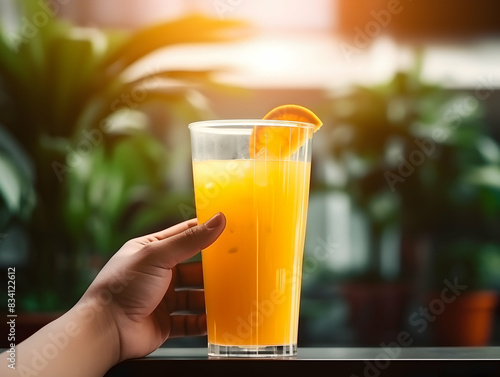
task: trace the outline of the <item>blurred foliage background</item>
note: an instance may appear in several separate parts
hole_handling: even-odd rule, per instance
[[[179,44],[220,42],[233,39],[243,24],[233,21],[223,21],[199,15],[194,15],[140,29],[136,32],[82,28],[48,14],[42,3],[27,0],[16,3],[21,21],[19,38],[14,39],[4,32],[0,41],[0,65],[2,102],[0,123],[2,127],[2,177],[0,188],[3,200],[0,224],[4,233],[14,233],[22,242],[9,237],[10,245],[25,244],[26,250],[11,250],[17,254],[27,253],[26,263],[19,273],[21,286],[20,307],[27,310],[62,310],[74,303],[103,264],[127,239],[161,226],[167,226],[183,219],[177,209],[179,203],[191,200],[189,193],[176,189],[170,173],[178,150],[163,143],[172,124],[183,123],[211,116],[201,94],[190,83],[210,83],[212,71],[150,69],[137,77],[126,77],[127,69],[145,56],[160,48],[167,48]],[[159,127],[149,127],[143,108],[154,102],[160,103],[168,118]]]
[[[409,318],[449,281],[456,279],[467,286],[467,292],[500,292],[500,138],[499,87],[500,29],[494,16],[499,7],[489,1],[422,1],[410,4],[386,0],[351,2],[346,0],[209,2],[196,0],[46,1],[23,0],[2,2],[0,30],[0,267],[17,266],[18,307],[27,312],[60,312],[72,306],[104,263],[126,240],[194,216],[187,123],[194,120],[224,118],[259,118],[271,108],[284,103],[297,103],[313,109],[325,123],[315,140],[312,185],[304,265],[304,276],[299,345],[374,345],[393,340],[401,330],[408,330],[418,345],[436,344],[431,330],[419,333]],[[489,333],[490,344],[500,344],[499,308]],[[183,340],[171,345],[204,345],[203,340]]]

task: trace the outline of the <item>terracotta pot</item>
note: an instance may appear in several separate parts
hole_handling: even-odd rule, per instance
[[[492,328],[495,310],[498,299],[498,294],[494,291],[479,291],[464,294],[458,297],[451,303],[447,304],[443,312],[437,316],[434,322],[434,334],[436,344],[440,346],[484,346],[488,344]]]

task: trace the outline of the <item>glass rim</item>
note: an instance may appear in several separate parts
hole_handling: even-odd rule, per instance
[[[228,119],[224,120],[211,120],[191,122],[188,126],[189,130],[193,130],[207,128],[207,129],[221,127],[229,128],[232,126],[235,128],[247,128],[257,126],[265,126],[284,127],[314,129],[315,125],[311,123],[295,121],[283,120],[250,119]]]

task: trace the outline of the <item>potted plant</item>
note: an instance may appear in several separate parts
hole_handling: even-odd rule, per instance
[[[437,255],[434,265],[434,286],[436,290],[428,304],[430,310],[434,310],[435,319],[433,323],[434,340],[437,345],[444,346],[484,346],[488,344],[493,326],[495,310],[498,302],[498,292],[500,288],[500,244],[464,241],[460,242],[456,241],[447,245],[446,249]],[[449,290],[444,296],[442,291],[445,286],[451,286],[456,288]]]
[[[212,71],[142,69],[140,75],[130,77],[130,69],[152,52],[181,44],[232,41],[241,37],[244,26],[241,22],[194,15],[131,32],[76,27],[70,23],[56,18],[41,1],[18,1],[19,20],[30,21],[44,13],[46,22],[28,35],[21,21],[16,31],[8,30],[0,23],[0,168],[2,175],[0,186],[0,223],[2,264],[14,260],[18,269],[19,310],[43,312],[65,310],[79,297],[95,273],[126,239],[180,219],[178,203],[192,200],[188,193],[175,189],[169,174],[175,162],[166,144],[173,127],[199,118],[210,111],[199,97],[196,85],[213,84]],[[164,108],[165,125],[152,127],[148,120],[146,109],[154,102]],[[26,244],[25,255],[19,246]]]
[[[498,232],[500,221],[500,148],[497,142],[490,138],[486,130],[479,130],[479,132],[469,133],[446,147],[448,166],[448,172],[443,165],[440,174],[448,174],[448,179],[441,182],[440,191],[444,194],[440,198],[440,211],[436,211],[436,217],[441,221],[434,223],[434,232],[428,232],[431,236],[431,252],[428,264],[431,300],[426,303],[432,311],[432,302],[437,303],[434,309],[438,307],[433,324],[434,342],[439,345],[458,346],[483,346],[488,344],[490,336],[500,289],[500,236]],[[453,297],[445,299],[441,295],[444,288],[449,285],[462,287],[453,292]],[[448,161],[455,161],[452,166]]]
[[[383,333],[398,333],[408,320],[404,317],[412,298],[416,297],[433,259],[441,251],[435,246],[438,239],[444,246],[459,233],[465,240],[482,239],[493,244],[499,242],[500,180],[500,149],[497,142],[489,136],[484,120],[484,106],[475,96],[464,91],[454,91],[421,81],[418,60],[415,68],[405,72],[397,72],[389,82],[369,87],[355,86],[346,92],[337,94],[323,110],[322,117],[326,126],[331,125],[330,134],[325,136],[331,162],[335,166],[336,179],[322,182],[326,189],[344,193],[349,199],[351,209],[364,219],[365,231],[354,236],[365,237],[369,246],[364,267],[346,272],[343,283],[346,300],[350,305],[355,325],[371,343],[381,342]],[[387,316],[389,306],[391,313],[399,313],[399,319]],[[393,242],[387,243],[387,234],[392,234]],[[388,258],[388,247],[395,247]],[[361,323],[355,319],[360,318],[368,323]],[[387,273],[387,265],[391,266],[391,273]]]

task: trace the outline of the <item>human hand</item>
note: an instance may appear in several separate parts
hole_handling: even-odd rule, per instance
[[[131,358],[145,356],[157,348],[169,337],[192,335],[202,335],[206,333],[206,320],[204,312],[204,292],[200,289],[185,289],[191,287],[199,287],[203,285],[201,262],[180,264],[214,242],[224,230],[226,222],[224,215],[220,213],[199,226],[196,219],[190,220],[153,234],[130,240],[111,258],[95,279],[74,309],[81,311],[91,307],[105,323],[104,327],[109,326],[116,362]],[[193,311],[197,313],[193,315],[173,315],[179,311]]]
[[[203,290],[175,289],[202,285],[202,272],[200,263],[181,263],[213,243],[225,229],[226,219],[220,212],[204,224],[198,225],[196,219],[187,221],[160,232],[130,240],[111,258],[95,279],[79,302],[70,310],[15,347],[14,356],[17,367],[0,371],[3,376],[35,375],[39,377],[67,376],[80,377],[96,377],[104,375],[112,366],[125,359],[144,356],[159,347],[169,336],[200,335],[206,333]],[[199,313],[194,315],[173,315],[179,311],[187,311]]]

